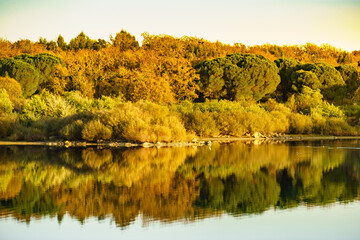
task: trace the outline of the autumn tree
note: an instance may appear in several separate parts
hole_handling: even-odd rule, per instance
[[[71,51],[67,52],[63,59],[66,69],[67,74],[66,81],[66,85],[65,90],[68,91],[79,90],[85,97],[93,98],[94,94],[94,85],[101,73],[101,65],[97,58],[99,54],[92,50],[82,49],[75,52]]]

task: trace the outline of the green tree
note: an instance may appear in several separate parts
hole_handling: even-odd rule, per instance
[[[54,90],[56,86],[54,86],[55,80],[60,77],[61,79],[61,71],[59,71],[64,64],[60,58],[56,56],[46,53],[42,53],[34,56],[32,56],[28,54],[23,54],[15,57],[16,60],[20,60],[25,62],[33,66],[39,71],[40,75],[39,84],[41,89],[45,88],[49,90]]]
[[[331,65],[323,63],[317,63],[313,64],[306,64],[299,66],[301,72],[301,70],[313,73],[309,79],[309,85],[305,85],[313,89],[317,89],[318,87],[321,91],[325,99],[329,101],[333,101],[338,102],[342,100],[346,93],[345,83],[340,73]],[[294,82],[300,82],[295,78],[300,75],[292,75]],[[317,82],[313,75],[313,74],[316,74]]]
[[[20,83],[24,97],[30,96],[35,93],[38,87],[40,78],[40,73],[36,68],[29,64],[23,61],[11,58],[7,59],[0,59],[0,76],[8,76],[16,80]]]
[[[346,93],[345,82],[339,71],[338,71],[331,65],[324,63],[304,64],[300,64],[298,61],[290,59],[282,59],[275,60],[275,62],[279,69],[279,73],[281,78],[281,83],[277,91],[281,91],[283,94],[283,100],[285,100],[292,94],[301,92],[304,86],[310,87],[312,90],[320,89],[325,99],[329,101],[338,102],[342,100]]]
[[[103,48],[106,48],[108,46],[108,42],[106,42],[106,41],[102,39],[98,39],[95,43],[94,41],[93,48],[95,50],[99,50]]]
[[[121,50],[119,51],[134,50],[135,50],[139,48],[139,44],[135,37],[129,33],[124,30],[122,30],[114,36],[116,37],[114,39],[111,35],[110,38],[113,44],[113,46],[117,47]]]
[[[278,69],[275,64],[261,55],[247,54],[232,54],[223,58],[219,58],[202,62],[196,65],[195,68],[200,75],[200,82],[199,80],[200,92],[204,98],[210,98],[217,99],[222,98],[232,100],[250,99],[259,100],[267,94],[274,92],[277,86],[280,82],[280,78],[278,74]]]
[[[295,92],[301,92],[304,87],[308,87],[315,90],[319,89],[323,86],[322,85],[318,78],[316,74],[310,71],[305,71],[301,69],[292,73],[292,87],[291,89]]]
[[[279,69],[279,74],[281,78],[281,81],[277,89],[277,96],[281,96],[282,100],[285,101],[291,96],[292,92],[292,86],[291,75],[295,70],[296,72],[297,68],[300,64],[300,62],[293,59],[281,58],[274,61],[277,66]]]
[[[57,46],[63,50],[66,50],[67,49],[67,45],[62,36],[63,35],[59,35],[57,39]]]
[[[341,65],[337,67],[336,68],[336,69],[341,75],[346,84],[346,92],[351,96],[353,95],[356,90],[360,85],[360,83],[358,79],[358,72],[355,67],[354,67],[350,65]]]
[[[85,32],[81,32],[78,36],[70,40],[69,47],[69,49],[73,50],[86,49],[92,49],[95,42],[96,42],[95,40],[91,40],[88,36],[83,33]]]

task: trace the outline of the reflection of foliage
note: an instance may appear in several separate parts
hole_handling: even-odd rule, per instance
[[[213,179],[205,180],[201,189],[200,196],[195,203],[202,207],[212,208],[218,210],[225,210],[230,213],[236,214],[249,213],[258,213],[264,211],[276,203],[280,192],[280,188],[274,178],[264,173],[260,173],[244,178],[237,178],[233,175],[222,180],[220,179]]]
[[[31,183],[22,185],[21,191],[18,195],[11,199],[5,200],[1,200],[0,205],[0,209],[10,209],[15,213],[20,214],[24,217],[29,220],[32,215],[45,215],[54,214],[58,212],[58,207],[54,201],[54,196],[49,192],[44,191],[39,187],[35,187]]]
[[[92,216],[100,218],[112,216],[118,226],[124,227],[130,224],[141,213],[145,221],[157,220],[170,221],[182,219],[191,220],[222,211],[236,215],[262,212],[274,206],[282,208],[295,207],[300,204],[319,205],[328,204],[337,201],[351,201],[357,197],[360,184],[360,164],[358,152],[341,148],[341,142],[333,142],[334,148],[328,148],[325,141],[320,147],[318,143],[277,144],[252,145],[241,143],[226,145],[213,145],[211,150],[205,147],[197,149],[191,148],[168,148],[112,149],[58,149],[54,150],[32,147],[0,147],[0,215],[9,213],[19,219],[30,220],[31,216],[53,215],[57,214],[60,221],[66,213],[82,221]],[[358,141],[350,143],[357,145]]]

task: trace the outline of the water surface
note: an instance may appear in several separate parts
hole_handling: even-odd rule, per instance
[[[360,144],[358,140],[294,142],[256,145],[241,142],[210,147],[117,149],[74,148],[70,149],[39,147],[0,147],[0,239],[100,239],[129,239],[230,239],[242,237],[246,239],[358,239],[360,232],[358,225],[360,221]]]

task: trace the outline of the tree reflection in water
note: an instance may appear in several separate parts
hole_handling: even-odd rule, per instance
[[[119,227],[127,227],[140,214],[145,222],[156,220],[170,222],[178,220],[186,222],[224,213],[236,215],[260,213],[270,208],[292,208],[300,204],[317,205],[326,205],[337,201],[346,202],[359,199],[360,165],[360,149],[356,148],[358,141],[306,142],[280,144],[268,144],[256,145],[241,143],[236,143],[225,145],[213,145],[211,151],[208,147],[119,149],[68,149],[37,147],[0,147],[0,216],[5,217],[11,216],[28,223],[33,218],[40,218],[44,216],[56,216],[60,222],[66,213],[82,222],[94,216],[100,219],[111,217]]]

